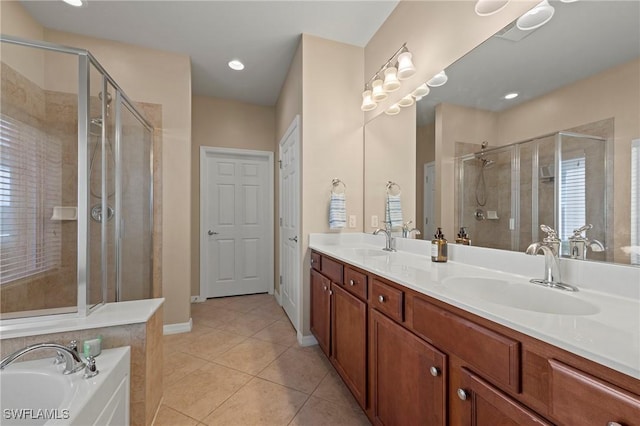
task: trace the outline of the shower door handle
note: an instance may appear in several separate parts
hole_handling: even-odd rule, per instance
[[[209,236],[220,234],[217,232],[215,232],[211,230],[209,230],[208,233]]]

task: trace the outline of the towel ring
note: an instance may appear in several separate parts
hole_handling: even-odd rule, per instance
[[[334,178],[332,181],[332,192],[337,194],[340,193],[345,193],[346,191],[346,184],[341,180],[337,178]],[[339,192],[335,190],[341,186],[342,184],[342,192]]]
[[[390,181],[388,181],[386,185],[386,190],[387,194],[394,195],[400,195],[401,193],[401,188],[397,183]]]

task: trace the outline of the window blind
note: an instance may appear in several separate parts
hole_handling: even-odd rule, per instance
[[[567,242],[569,237],[573,236],[573,230],[581,227],[586,224],[586,201],[585,190],[586,186],[585,171],[585,156],[580,156],[561,161],[561,172],[560,207],[561,223],[560,238],[563,242]]]
[[[61,205],[61,152],[59,139],[49,136],[40,130],[6,115],[0,113],[0,284],[4,284],[58,267],[61,259],[61,229],[60,222],[51,220],[53,207]]]
[[[633,250],[630,257],[631,264],[640,265],[640,139],[632,140],[631,171],[631,240],[630,244]]]

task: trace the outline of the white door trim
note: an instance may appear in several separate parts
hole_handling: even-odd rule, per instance
[[[270,224],[267,234],[269,246],[274,248],[274,153],[270,151],[265,151],[242,149],[211,147],[207,146],[200,146],[200,204],[199,208],[200,212],[199,234],[200,250],[200,281],[199,285],[200,293],[200,299],[206,298],[207,291],[206,286],[206,268],[203,267],[203,253],[205,253],[206,238],[203,230],[206,229],[204,209],[205,189],[206,178],[203,172],[207,155],[232,155],[246,157],[258,157],[266,159],[268,163],[268,177],[267,188],[268,192],[267,199],[268,199],[267,219],[266,223]],[[269,294],[273,294],[274,290],[274,251],[272,248],[268,254],[269,275],[271,282],[269,286]]]

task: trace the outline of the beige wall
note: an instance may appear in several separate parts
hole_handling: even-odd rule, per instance
[[[132,100],[162,105],[163,174],[162,189],[162,213],[163,219],[162,242],[163,247],[162,268],[163,295],[166,299],[164,310],[164,320],[166,324],[188,322],[190,317],[190,222],[191,192],[184,189],[190,186],[191,171],[191,69],[189,56],[144,48],[131,45],[44,29],[31,19],[19,3],[2,1],[2,33],[16,35],[89,50]],[[60,84],[62,80],[54,82]]]
[[[200,217],[200,167],[199,158],[201,146],[205,146],[255,150],[275,152],[275,108],[271,106],[262,106],[227,100],[201,96],[194,96],[192,100],[191,196],[191,295],[200,295],[199,271],[200,265],[199,229]]]
[[[416,215],[416,162],[416,104],[410,107],[402,109],[398,115],[392,116],[384,114],[380,115],[365,125],[365,136],[364,177],[365,192],[364,209],[364,232],[371,232],[377,228],[385,228],[386,186],[389,180],[401,186],[401,201],[403,216],[403,222],[412,221],[417,224]],[[372,226],[372,216],[378,216],[378,226]]]
[[[424,164],[435,161],[435,122],[424,126],[416,128],[416,216],[415,227],[421,231],[421,239],[431,239],[431,236],[425,236],[424,231],[424,222],[423,218],[424,214]]]

